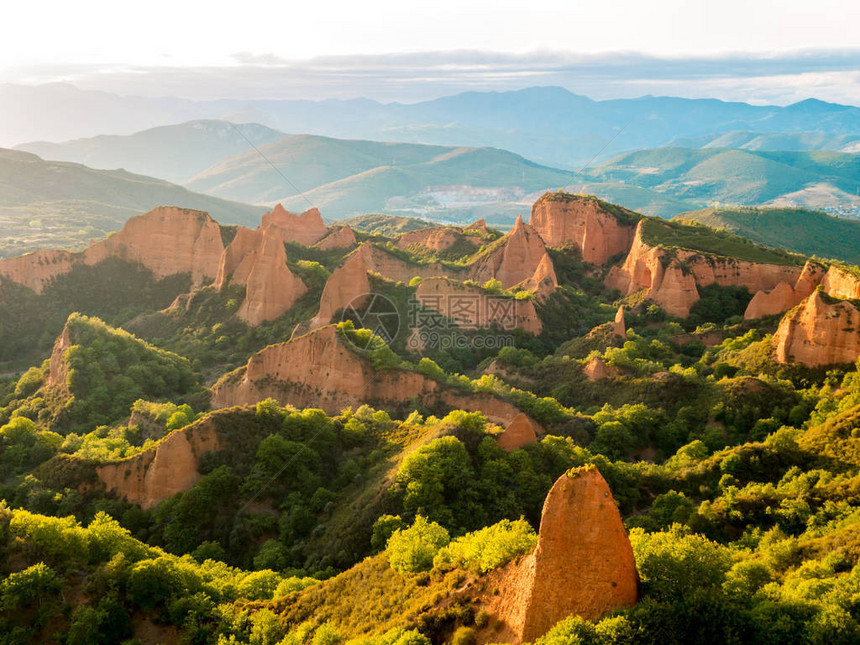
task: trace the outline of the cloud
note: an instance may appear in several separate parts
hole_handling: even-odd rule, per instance
[[[234,64],[217,67],[42,66],[6,71],[4,81],[33,83],[65,80],[82,88],[145,96],[175,96],[193,99],[313,99],[366,97],[383,101],[414,102],[467,90],[500,91],[539,85],[557,85],[601,100],[650,94],[717,98],[758,103],[785,104],[811,97],[860,105],[860,49],[816,50],[772,54],[742,54],[667,58],[625,51],[606,54],[546,51],[517,54],[469,50],[381,55],[319,57],[303,61],[289,60],[271,54],[235,53],[231,58]]]

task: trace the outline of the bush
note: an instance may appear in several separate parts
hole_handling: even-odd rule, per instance
[[[483,573],[503,565],[518,555],[530,552],[537,545],[537,536],[532,527],[525,520],[521,519],[516,521],[504,520],[494,525],[468,534],[456,539],[441,549],[434,559],[433,564],[435,568],[447,570],[458,567],[471,570],[477,573]]]
[[[43,563],[38,563],[22,571],[10,574],[0,585],[0,605],[4,611],[12,611],[29,605],[42,596],[51,593],[57,593],[61,585],[61,578],[49,567]]]
[[[429,521],[419,514],[410,528],[396,530],[388,541],[387,548],[390,566],[400,573],[415,573],[423,571],[428,571],[432,568],[434,558],[439,550],[450,542],[450,537],[448,531],[438,524]]]

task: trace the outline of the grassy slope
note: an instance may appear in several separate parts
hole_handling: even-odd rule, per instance
[[[709,254],[754,262],[776,264],[801,264],[805,261],[803,257],[755,244],[745,238],[723,231],[716,231],[705,226],[689,225],[649,218],[643,226],[643,239],[648,245],[690,250]]]
[[[808,255],[838,259],[855,264],[860,264],[860,222],[833,217],[823,212],[797,208],[708,208],[681,214],[676,219],[695,221],[711,227],[725,229],[761,244],[765,244]]]
[[[119,229],[127,218],[160,205],[174,205],[208,211],[216,220],[226,224],[238,223],[256,225],[264,209],[193,192],[165,181],[120,170],[97,170],[73,163],[46,161],[32,154],[0,148],[0,227],[6,232],[0,246],[0,257],[18,255],[35,249],[56,247],[81,248],[91,239],[105,236],[109,232]]]

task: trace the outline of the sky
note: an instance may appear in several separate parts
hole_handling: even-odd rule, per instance
[[[856,29],[860,16],[856,1],[834,0],[636,0],[492,0],[263,2],[251,0],[221,6],[214,2],[149,0],[146,4],[96,0],[35,2],[4,5],[5,30],[0,39],[0,82],[31,84],[65,81],[83,88],[152,96],[173,95],[195,98],[313,98],[367,96],[383,100],[419,100],[465,89],[511,89],[541,84],[556,84],[599,98],[653,94],[708,96],[761,103],[786,103],[810,96],[860,105],[860,46]]]

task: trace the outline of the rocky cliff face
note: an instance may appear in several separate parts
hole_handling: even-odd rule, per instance
[[[499,246],[473,265],[470,272],[472,278],[482,283],[492,278],[499,280],[505,289],[513,287],[533,278],[547,255],[545,245],[539,234],[534,229],[523,222],[522,217],[518,217],[515,225]]]
[[[494,328],[504,331],[512,331],[518,328],[536,335],[540,334],[543,327],[531,300],[519,300],[488,294],[480,287],[467,285],[444,278],[429,278],[423,280],[416,289],[415,298],[424,307],[435,311],[465,328]]]
[[[328,230],[323,221],[320,213],[316,207],[297,215],[288,211],[278,204],[272,210],[263,215],[260,228],[265,229],[271,227],[278,229],[284,242],[296,242],[306,246],[310,246],[322,239],[328,234]]]
[[[284,245],[279,235],[268,229],[264,234],[259,248],[247,260],[250,266],[244,283],[246,290],[245,298],[238,311],[238,316],[252,326],[258,325],[263,322],[276,319],[288,311],[299,297],[307,291],[306,285],[290,271],[286,263],[287,259]]]
[[[618,289],[625,296],[642,289],[646,289],[646,296],[661,306],[670,314],[684,318],[688,316],[691,308],[699,299],[697,287],[718,284],[722,286],[746,286],[752,293],[771,290],[781,282],[795,284],[802,273],[801,266],[755,263],[679,249],[668,250],[648,245],[642,238],[642,222],[639,223],[629,254],[621,267],[613,267],[604,283],[610,288]]]
[[[494,642],[505,641],[516,643],[533,641],[543,635],[561,619],[574,615],[595,621],[612,610],[633,605],[638,601],[638,577],[633,552],[619,513],[608,486],[598,470],[591,465],[564,473],[555,483],[546,498],[542,513],[538,544],[533,554],[508,567],[498,584],[499,594],[489,601],[489,610],[502,625],[490,639]]]
[[[444,265],[436,263],[422,264],[410,263],[366,241],[354,252],[348,256],[329,278],[322,293],[319,312],[312,322],[312,327],[316,328],[329,323],[336,312],[351,304],[356,307],[362,304],[362,296],[370,293],[371,287],[367,273],[371,271],[391,280],[408,283],[414,277],[430,278],[440,276],[453,275],[453,271]]]
[[[523,282],[520,286],[527,290],[534,291],[538,302],[543,302],[555,291],[558,286],[558,282],[552,261],[548,253],[544,253],[532,277]]]
[[[539,233],[545,243],[553,248],[570,244],[581,253],[583,261],[598,265],[604,265],[613,257],[627,252],[632,244],[635,231],[635,224],[628,221],[623,221],[602,206],[598,200],[580,196],[566,196],[566,199],[560,199],[555,195],[547,192],[533,206],[530,221],[531,226]]]
[[[617,311],[612,326],[612,333],[615,338],[626,339],[626,330],[624,308],[622,304]]]
[[[836,298],[853,299],[860,299],[860,277],[846,270],[832,264],[820,282],[825,292]]]
[[[344,345],[334,326],[327,326],[285,343],[270,346],[254,355],[245,367],[226,376],[213,387],[213,406],[251,405],[271,396],[282,404],[320,408],[330,414],[337,414],[346,407],[357,407],[364,403],[401,407],[416,397],[428,404],[483,412],[493,422],[507,423],[519,412],[513,406],[492,396],[464,395],[418,373],[399,369],[378,371],[366,360]]]
[[[531,443],[538,442],[538,434],[543,435],[545,431],[533,420],[523,412],[515,417],[498,438],[498,446],[509,453]]]
[[[158,207],[149,212],[129,219],[122,230],[103,240],[95,243],[82,252],[72,253],[64,251],[39,251],[16,258],[0,260],[0,277],[22,285],[40,293],[54,277],[68,273],[79,264],[94,265],[108,258],[116,258],[140,264],[152,271],[157,278],[189,272],[195,285],[201,285],[216,277],[223,249],[219,225],[205,212],[174,207]]]
[[[255,252],[259,247],[262,241],[262,232],[258,229],[252,230],[240,225],[234,237],[222,254],[219,265],[214,286],[219,291],[230,284],[230,280],[244,260]]]
[[[91,246],[84,251],[85,262],[90,265],[96,264],[109,257],[118,258],[143,265],[149,269],[159,278],[182,273],[191,273],[193,285],[200,285],[213,280],[216,276],[224,248],[219,225],[205,212],[174,207],[159,207],[147,213],[129,219],[121,231]]]
[[[769,291],[760,290],[755,293],[746,310],[744,315],[746,319],[755,319],[760,317],[782,313],[794,307],[811,294],[821,281],[825,274],[825,269],[819,264],[811,261],[807,261],[800,275],[794,284],[782,281]]]
[[[319,250],[328,250],[346,248],[350,248],[357,245],[357,240],[353,231],[348,225],[333,228],[330,233],[315,245]]]
[[[829,365],[855,363],[860,356],[860,306],[856,301],[837,300],[817,289],[797,307],[784,316],[773,339],[776,360],[781,363],[798,362],[812,367]]]
[[[50,369],[48,377],[46,380],[46,385],[57,388],[65,392],[69,391],[66,381],[68,373],[68,365],[65,359],[65,353],[74,343],[71,337],[68,321],[62,331],[54,343],[50,359]]]
[[[153,448],[121,461],[105,464],[97,467],[97,476],[108,491],[116,493],[118,497],[147,509],[177,493],[184,492],[191,488],[201,477],[198,466],[203,455],[219,448],[218,433],[210,420],[204,418],[188,427],[173,432]]]
[[[59,250],[50,250],[46,251],[37,251],[18,257],[6,259],[0,259],[0,278],[27,287],[40,295],[48,283],[57,276],[70,272],[74,266],[82,261],[82,254]]]

